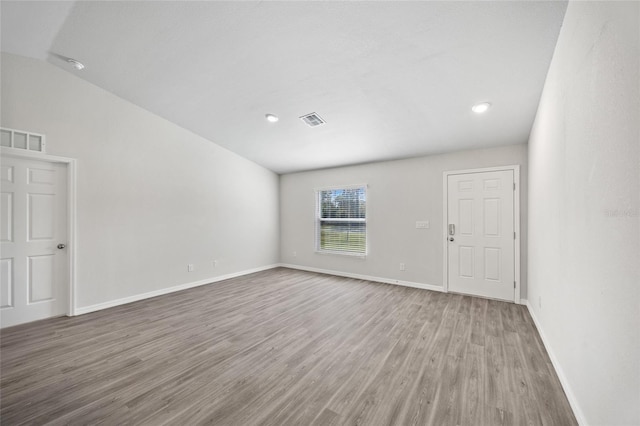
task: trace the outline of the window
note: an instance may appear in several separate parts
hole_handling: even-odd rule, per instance
[[[44,135],[7,128],[0,128],[0,146],[9,148],[13,148],[31,151],[45,152],[45,137]]]
[[[366,187],[362,185],[331,189],[317,190],[316,251],[341,254],[366,255],[367,251],[366,234]]]

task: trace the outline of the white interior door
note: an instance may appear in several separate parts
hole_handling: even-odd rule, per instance
[[[450,291],[509,301],[515,301],[515,245],[514,222],[514,170],[503,170],[449,175],[447,184],[448,250],[448,287]]]
[[[67,166],[63,164],[7,157],[2,157],[1,164],[1,194],[0,229],[1,239],[0,314],[1,326],[5,327],[65,314],[68,306],[68,256],[66,247],[67,229]]]

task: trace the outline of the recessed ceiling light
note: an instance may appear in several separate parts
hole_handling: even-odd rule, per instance
[[[278,121],[279,119],[276,115],[270,114],[266,114],[265,116],[266,120],[272,123],[274,123]]]
[[[76,60],[69,58],[68,57],[67,62],[70,64],[77,70],[81,70],[85,68],[84,64]]]
[[[484,103],[479,103],[475,105],[472,107],[472,111],[479,114],[486,112],[491,106],[491,104],[487,102],[482,102]]]

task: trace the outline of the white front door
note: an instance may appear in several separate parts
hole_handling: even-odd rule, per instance
[[[68,256],[66,247],[67,229],[67,165],[42,161],[21,159],[3,156],[1,163],[0,233],[1,237],[0,316],[1,326],[5,327],[65,314],[68,306]]]
[[[514,170],[502,170],[474,173],[454,174],[448,175],[447,207],[448,283],[449,291],[511,301],[515,301],[515,271],[514,196]]]

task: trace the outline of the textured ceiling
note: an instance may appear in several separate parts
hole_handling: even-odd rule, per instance
[[[566,8],[566,2],[167,2],[160,1],[136,2],[2,2],[2,51],[46,60],[72,73],[274,171],[280,173],[399,158],[473,148],[526,143]],[[297,118],[311,112],[316,112],[328,123],[313,129]],[[484,115],[473,114],[469,108],[478,101],[490,101],[494,106]],[[57,56],[77,58],[87,66],[82,72],[72,69]],[[281,120],[273,125],[263,118],[266,113],[276,114]]]

